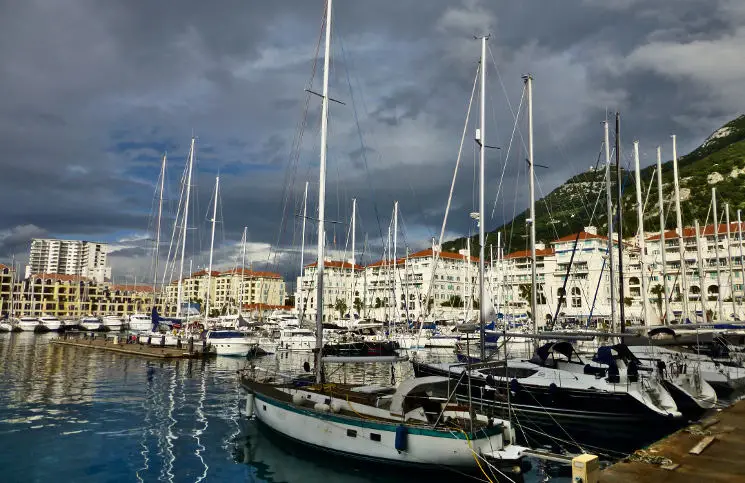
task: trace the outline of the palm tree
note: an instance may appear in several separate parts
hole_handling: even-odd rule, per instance
[[[355,310],[356,310],[358,314],[361,313],[362,309],[364,308],[364,304],[360,298],[356,297],[353,303],[353,306]]]
[[[656,304],[661,318],[662,316],[662,308],[664,296],[664,289],[661,284],[657,284],[650,289],[650,293],[656,296]]]
[[[347,308],[346,302],[342,299],[337,299],[334,307],[339,313],[339,317],[342,318],[344,313],[346,312]]]

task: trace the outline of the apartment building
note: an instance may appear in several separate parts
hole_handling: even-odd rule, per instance
[[[37,238],[32,240],[29,255],[29,261],[25,271],[25,279],[34,273],[45,273],[86,277],[101,283],[111,278],[111,268],[107,266],[108,244],[77,240],[43,239]]]

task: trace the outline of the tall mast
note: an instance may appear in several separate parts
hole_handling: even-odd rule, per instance
[[[398,201],[394,201],[393,237],[393,243],[392,264],[391,275],[393,290],[393,305],[395,308],[393,314],[397,319],[399,315],[398,311],[399,303],[397,291],[396,277],[397,267],[397,244],[398,222]]]
[[[211,279],[213,260],[213,255],[215,231],[217,208],[219,193],[219,176],[216,177],[214,197],[213,213],[211,221],[211,238],[209,260],[207,279],[207,289],[205,307],[205,319],[209,318],[210,314],[211,284]]]
[[[485,116],[486,80],[486,48],[487,36],[481,37],[481,62],[480,97],[480,131],[478,136],[480,145],[479,178],[479,272],[478,276],[479,282],[479,295],[480,349],[480,354],[481,360],[485,360],[485,327],[486,321],[484,275],[485,241],[485,169],[486,131]]]
[[[718,316],[720,321],[724,321],[723,312],[723,306],[721,297],[722,293],[721,284],[721,275],[719,255],[719,222],[716,197],[716,188],[712,186],[712,198],[714,221],[715,250],[716,262],[717,285],[718,291],[717,296]]]
[[[739,263],[741,270],[741,280],[745,280],[745,266],[743,256],[743,248],[742,229],[741,214],[741,210],[737,209],[738,233],[739,259]],[[742,295],[740,301],[740,305],[742,305]],[[741,292],[743,286],[741,284]]]
[[[676,210],[676,229],[678,237],[678,249],[680,261],[680,274],[682,297],[682,308],[681,321],[684,322],[689,317],[688,298],[687,273],[685,257],[685,241],[684,237],[680,199],[677,148],[676,135],[672,135],[673,163],[674,190]]]
[[[618,255],[619,259],[618,263],[619,281],[619,301],[620,329],[621,333],[625,331],[625,296],[624,283],[623,260],[623,215],[622,192],[622,185],[621,162],[620,155],[621,151],[620,138],[620,115],[617,111],[616,115],[615,132],[615,147],[616,169],[617,193],[617,204],[618,222],[617,226],[618,238]]]
[[[535,179],[534,160],[533,137],[533,114],[532,91],[532,74],[527,74],[523,78],[526,85],[527,95],[528,121],[528,142],[529,182],[530,204],[530,239],[531,261],[531,314],[533,321],[533,332],[537,333],[538,320],[537,313],[536,251],[535,206]],[[483,314],[484,304],[480,305]]]
[[[241,269],[241,273],[239,286],[238,303],[238,312],[239,316],[242,312],[243,302],[243,296],[245,284],[245,258],[246,254],[247,232],[247,227],[244,227],[242,238],[242,250]]]
[[[610,277],[610,293],[611,315],[611,332],[615,332],[616,314],[616,299],[614,275],[613,237],[614,230],[613,225],[612,197],[611,186],[611,163],[609,141],[609,130],[608,121],[604,121],[604,140],[606,163],[606,171],[605,175],[606,187],[606,203],[608,223],[607,233],[608,235],[608,245],[607,245],[609,273]]]
[[[300,277],[299,298],[299,322],[302,323],[304,318],[304,305],[303,294],[304,272],[304,263],[305,241],[306,224],[307,216],[307,206],[308,186],[309,184],[306,180],[304,194],[301,242],[300,265]]]
[[[658,145],[656,150],[657,158],[657,171],[658,191],[659,211],[660,233],[660,248],[662,268],[663,289],[665,298],[664,302],[665,312],[665,324],[670,324],[671,320],[670,316],[669,297],[669,293],[667,281],[666,248],[664,203],[662,179],[661,149]]]
[[[731,242],[730,216],[729,203],[725,203],[725,216],[726,224],[727,246],[727,262],[729,269],[729,275],[730,295],[732,307],[733,321],[736,314],[735,307],[734,284],[734,275],[732,263]]]
[[[349,311],[350,317],[350,323],[353,318],[353,313],[355,297],[354,293],[356,284],[355,273],[355,260],[356,256],[355,252],[356,232],[356,198],[353,198],[352,203],[352,225],[351,229],[352,233],[351,254],[351,276],[350,299]]]
[[[177,314],[179,317],[182,313],[183,281],[183,273],[188,223],[189,204],[191,184],[193,168],[194,148],[195,139],[192,136],[189,155],[187,181],[185,202],[184,206],[182,242],[180,264],[178,285],[177,306]]]
[[[705,288],[706,287],[705,278],[706,273],[705,273],[701,247],[700,228],[698,220],[694,220],[695,224],[696,239],[697,259],[700,288],[701,286],[700,297],[702,308],[703,323],[708,322],[707,307]]]
[[[161,167],[158,214],[156,226],[156,236],[154,261],[153,284],[153,307],[156,307],[157,297],[157,281],[158,271],[159,253],[161,230],[162,209],[164,198],[164,187],[166,168],[167,156],[164,154]]]
[[[319,175],[318,225],[317,248],[317,268],[316,301],[317,305],[316,320],[316,354],[315,374],[317,383],[322,383],[322,371],[323,321],[324,268],[325,208],[325,196],[328,120],[328,92],[332,12],[332,0],[327,0],[325,28],[325,40],[322,103],[320,160]]]
[[[635,174],[636,196],[636,205],[638,230],[637,235],[639,251],[641,291],[642,299],[642,318],[645,325],[649,325],[648,314],[648,296],[646,275],[644,258],[646,253],[645,244],[645,238],[643,212],[642,192],[640,174],[639,149],[639,142],[634,140],[634,154]]]

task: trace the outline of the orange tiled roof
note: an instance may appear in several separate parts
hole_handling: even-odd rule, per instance
[[[579,233],[579,240],[598,239],[607,241],[607,237],[583,231]],[[577,237],[577,233],[567,235],[551,242],[552,244],[556,243],[560,243],[570,241],[574,241]]]
[[[260,278],[269,278],[280,279],[281,275],[277,273],[265,271],[256,271],[239,268],[230,270],[219,273],[221,274],[219,275],[243,274],[244,276]]]
[[[201,270],[191,274],[189,278],[193,278],[198,277],[205,276],[208,274],[207,270]],[[220,271],[214,271],[214,269],[211,273],[212,278],[220,275]]]
[[[458,253],[443,251],[439,253],[439,259],[456,260],[466,260],[467,257]],[[432,258],[433,250],[430,248],[413,253],[408,256],[409,259],[422,258]],[[388,264],[393,265],[394,263],[384,260],[380,260],[367,265],[367,267],[385,266]],[[406,257],[395,259],[395,265],[403,265],[406,261]],[[470,260],[471,263],[478,263],[479,258],[471,255]]]
[[[68,281],[91,281],[89,278],[76,275],[56,274],[40,273],[42,274],[31,274],[29,278],[35,279],[38,278],[45,280]]]
[[[532,255],[530,250],[523,250],[521,251],[517,251],[509,254],[504,257],[505,259],[528,258]],[[554,254],[555,252],[553,248],[548,248],[544,249],[536,249],[536,256],[541,257],[550,256]]]
[[[695,238],[696,234],[694,227],[683,227],[683,238]],[[713,235],[715,234],[714,225],[713,223],[702,228],[701,236]],[[665,230],[665,240],[678,238],[677,231],[675,230]],[[727,230],[727,223],[718,224],[718,235],[726,234]],[[730,222],[730,230],[731,234],[739,232],[738,222]],[[645,239],[648,241],[660,240],[661,236],[660,233],[647,238]],[[742,229],[745,230],[745,223],[742,224]]]
[[[113,284],[109,286],[109,291],[142,292],[153,293],[153,287],[149,285],[143,285],[121,284]]]
[[[252,304],[243,304],[243,308],[249,310],[253,310],[257,309],[262,310],[272,310],[276,309],[281,310],[291,310],[295,308],[291,306],[277,305],[262,304],[254,303]]]
[[[351,263],[347,262],[337,261],[332,260],[324,261],[324,267],[337,268],[351,269],[352,267]],[[356,270],[362,270],[364,267],[355,263],[354,268]],[[309,267],[317,266],[317,261],[309,264],[305,265],[306,268]]]

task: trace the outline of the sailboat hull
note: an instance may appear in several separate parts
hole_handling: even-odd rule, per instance
[[[318,411],[310,408],[295,405],[291,400],[285,401],[263,393],[257,386],[244,381],[243,385],[255,399],[254,414],[261,423],[273,431],[293,441],[316,449],[341,455],[345,457],[388,464],[437,468],[450,467],[467,468],[475,466],[473,453],[466,438],[457,431],[437,430],[426,428],[408,430],[405,450],[396,450],[396,439],[398,424],[381,422],[353,417],[338,413]],[[491,452],[495,448],[501,447],[501,427],[497,426],[484,430],[493,433],[486,437],[474,435],[470,443],[477,454]],[[515,459],[504,463],[514,464]]]
[[[681,417],[667,416],[651,410],[628,393],[587,390],[561,387],[520,385],[519,390],[506,393],[503,385],[499,388],[487,387],[483,380],[473,378],[470,398],[477,410],[496,416],[507,415],[508,408],[522,428],[517,434],[524,444],[553,444],[560,441],[563,447],[589,445],[621,452],[629,452],[654,441],[685,425],[685,419]],[[414,370],[417,377],[432,376],[448,376],[448,372],[427,364],[414,363]],[[466,388],[461,385],[456,389],[456,397],[459,402],[468,402],[469,395]]]

